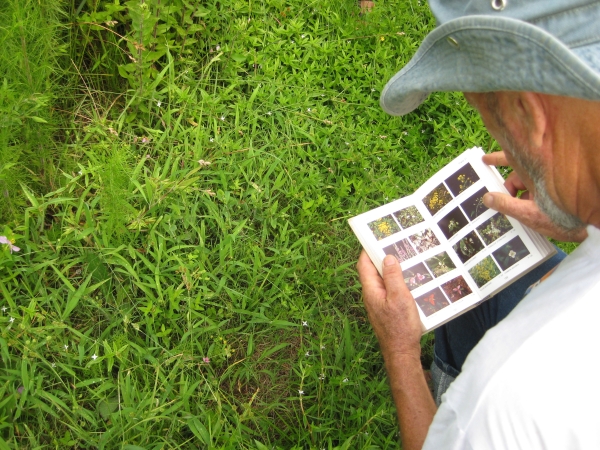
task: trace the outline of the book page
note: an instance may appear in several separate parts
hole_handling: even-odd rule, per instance
[[[380,273],[384,257],[388,254],[395,256],[401,265],[406,283],[415,299],[425,331],[436,327],[495,293],[551,255],[555,249],[545,240],[535,240],[537,234],[521,225],[518,221],[486,208],[482,200],[484,193],[494,191],[507,192],[503,185],[503,180],[497,170],[486,165],[481,160],[484,153],[479,147],[466,151],[429,179],[413,195],[400,199],[351,219],[350,224]]]

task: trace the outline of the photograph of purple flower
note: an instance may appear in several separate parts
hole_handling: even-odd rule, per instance
[[[407,260],[417,255],[414,249],[406,238],[399,241],[382,249],[386,255],[392,255],[396,257],[399,263]]]
[[[404,280],[408,287],[410,291],[425,284],[433,279],[433,278],[423,263],[418,264],[408,269],[403,269],[403,274]]]
[[[453,302],[454,302],[472,293],[472,291],[462,276],[459,276],[445,283],[441,286],[447,297]]]

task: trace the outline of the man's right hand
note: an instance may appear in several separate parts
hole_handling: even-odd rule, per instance
[[[567,231],[553,223],[546,214],[541,211],[533,199],[533,193],[520,178],[516,172],[512,172],[507,178],[504,184],[510,195],[497,192],[487,193],[483,198],[485,206],[514,218],[526,226],[535,230],[543,235],[560,241],[571,242],[582,242],[587,236],[587,230],[583,228],[573,231]],[[483,156],[483,162],[488,165],[499,166],[507,166],[508,162],[504,152],[495,152]],[[518,191],[524,191],[521,196],[517,197]]]

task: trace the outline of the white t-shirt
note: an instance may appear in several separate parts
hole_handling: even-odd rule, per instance
[[[554,449],[559,450],[600,449],[600,390],[597,385],[600,371],[600,231],[589,225],[587,239],[559,265],[552,275],[535,287],[505,319],[487,332],[465,361],[462,372],[452,384],[442,398],[442,403],[429,430],[424,446],[427,450],[456,449],[502,449],[513,450]]]

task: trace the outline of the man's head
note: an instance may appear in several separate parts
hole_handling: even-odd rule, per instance
[[[577,108],[583,108],[600,121],[600,35],[597,31],[600,20],[600,1],[586,0],[430,0],[431,9],[439,25],[425,40],[410,62],[388,82],[381,96],[381,105],[389,114],[402,115],[414,110],[432,91],[462,91],[481,114],[490,132],[501,144],[518,174],[535,189],[537,203],[556,223],[565,228],[576,228],[582,224],[580,218],[589,223],[593,215],[581,197],[581,181],[600,183],[600,173],[581,173],[590,162],[590,146],[597,147],[589,132],[574,120],[588,122]],[[581,131],[586,135],[583,143],[576,133]]]
[[[557,225],[566,230],[572,231],[580,228],[585,225],[580,218],[568,209],[561,209],[549,194],[545,174],[549,172],[544,169],[546,161],[543,156],[544,151],[554,139],[550,134],[557,130],[546,129],[549,111],[535,110],[542,106],[540,101],[535,101],[530,93],[515,93],[495,92],[479,94],[465,93],[465,97],[482,115],[489,130],[501,144],[503,149],[522,179],[526,180],[534,189],[536,202],[541,210]],[[506,97],[521,96],[516,106],[520,111],[511,111],[509,119],[514,117],[519,124],[519,130],[515,130],[513,126],[509,126],[503,116],[506,110],[500,103],[500,99]],[[560,173],[558,182],[559,186],[564,182],[571,184],[565,174]],[[562,122],[560,126],[567,126],[572,130],[578,128],[576,124]],[[502,103],[510,105],[512,101],[508,100]]]

